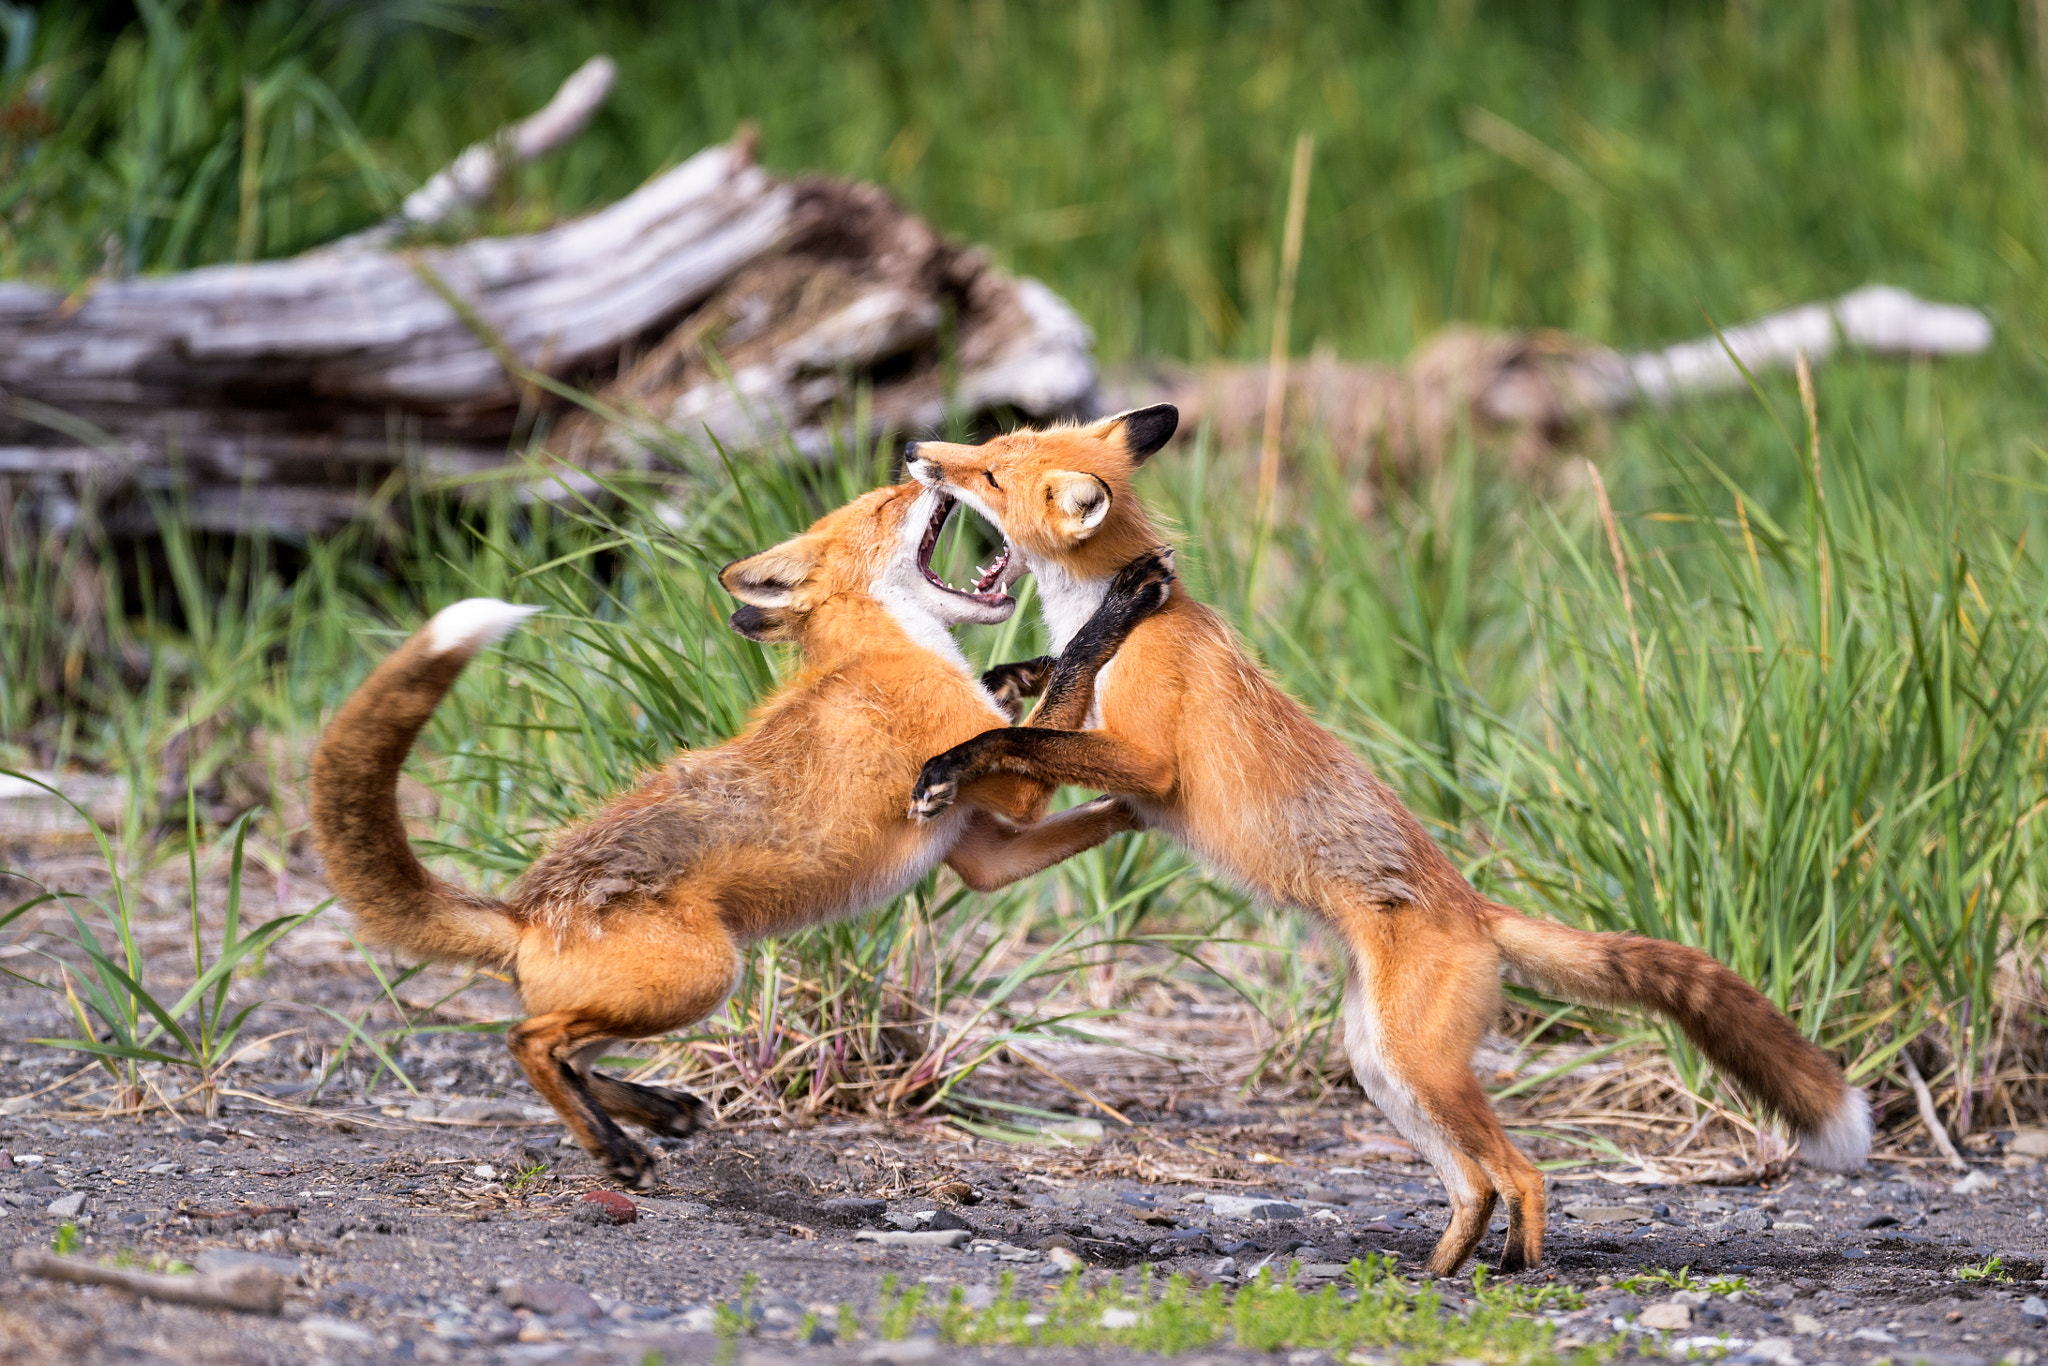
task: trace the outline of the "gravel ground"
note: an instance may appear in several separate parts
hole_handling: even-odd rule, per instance
[[[660,1189],[632,1197],[634,1221],[615,1225],[580,1197],[602,1184],[582,1153],[560,1146],[552,1124],[487,1119],[524,1113],[516,1102],[444,1098],[414,1114],[484,1115],[484,1122],[433,1123],[373,1112],[309,1117],[233,1100],[214,1123],[77,1119],[14,1101],[0,1124],[0,1250],[50,1247],[68,1208],[83,1257],[173,1258],[214,1268],[236,1255],[271,1258],[292,1284],[278,1318],[177,1307],[0,1271],[0,1361],[385,1361],[559,1363],[713,1360],[715,1307],[750,1293],[754,1329],[737,1344],[740,1361],[1115,1360],[1115,1350],[941,1349],[929,1339],[837,1341],[841,1303],[870,1323],[881,1276],[973,1291],[1011,1270],[1026,1287],[1056,1279],[1069,1249],[1091,1283],[1143,1262],[1231,1283],[1270,1258],[1319,1270],[1371,1251],[1392,1252],[1413,1276],[1447,1213],[1437,1186],[1420,1164],[1364,1158],[1335,1110],[1272,1122],[1181,1118],[1069,1148],[1026,1148],[964,1137],[954,1129],[827,1125],[797,1132],[731,1128],[668,1143]],[[1520,1281],[1581,1287],[1588,1307],[1556,1317],[1564,1344],[1619,1342],[1622,1356],[1732,1353],[1752,1361],[2037,1362],[2048,1352],[2041,1300],[2048,1177],[2039,1163],[2011,1155],[1958,1183],[1931,1167],[1884,1163],[1853,1179],[1798,1173],[1767,1187],[1644,1187],[1594,1179],[1557,1181],[1545,1266]],[[1752,1289],[1736,1297],[1612,1289],[1633,1272],[1687,1266],[1698,1279],[1740,1274]],[[1254,1163],[1252,1184],[1144,1179],[1219,1158]],[[857,1233],[963,1228],[972,1240],[960,1248],[880,1246]],[[2000,1255],[2012,1282],[1964,1282],[1955,1270]],[[1297,1351],[1289,1366],[1331,1359]]]

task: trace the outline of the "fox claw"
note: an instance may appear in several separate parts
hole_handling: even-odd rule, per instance
[[[913,794],[908,814],[912,820],[927,821],[934,818],[953,805],[957,795],[957,783],[942,780],[928,783],[921,782]]]

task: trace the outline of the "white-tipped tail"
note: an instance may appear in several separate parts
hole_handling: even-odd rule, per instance
[[[499,639],[525,618],[540,611],[540,607],[516,605],[489,598],[472,598],[455,603],[436,614],[425,627],[429,651],[437,655],[458,651],[472,654]]]
[[[1845,1086],[1836,1112],[1818,1128],[1800,1135],[1800,1154],[1809,1164],[1831,1171],[1854,1171],[1864,1166],[1871,1147],[1873,1126],[1870,1104],[1866,1095],[1858,1088]]]

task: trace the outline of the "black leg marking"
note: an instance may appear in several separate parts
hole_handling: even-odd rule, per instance
[[[613,1117],[640,1125],[657,1134],[676,1137],[685,1136],[709,1124],[712,1118],[711,1107],[699,1098],[684,1092],[630,1082],[592,1071],[587,1079],[597,1103]]]

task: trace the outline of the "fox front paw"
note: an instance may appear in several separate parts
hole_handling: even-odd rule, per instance
[[[1141,554],[1125,565],[1112,583],[1111,596],[1129,603],[1134,611],[1142,615],[1148,615],[1164,606],[1170,597],[1171,585],[1175,580],[1174,552],[1171,546],[1159,546]]]

